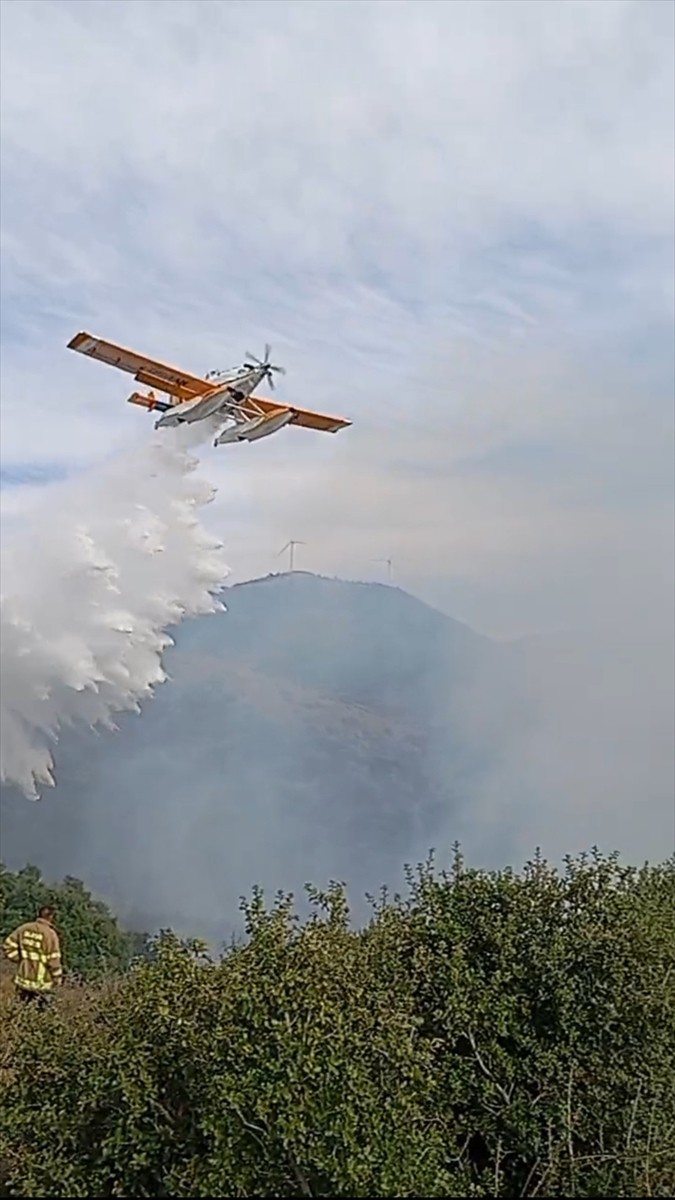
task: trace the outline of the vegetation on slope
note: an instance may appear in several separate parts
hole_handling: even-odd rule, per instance
[[[287,896],[267,907],[259,890],[245,906],[247,937],[212,962],[200,946],[161,935],[152,955],[113,979],[63,993],[47,1014],[24,1011],[3,993],[0,1100],[0,1162],[5,1196],[670,1196],[675,1178],[675,937],[675,860],[636,871],[596,852],[568,863],[562,875],[537,858],[520,873],[470,871],[458,855],[450,872],[436,872],[431,861],[410,875],[408,896],[377,899],[368,928],[351,930],[345,893],[337,886],[313,895],[314,915],[301,925]]]

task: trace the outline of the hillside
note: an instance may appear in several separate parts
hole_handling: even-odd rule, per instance
[[[499,647],[397,588],[332,580],[295,572],[227,588],[228,612],[184,624],[165,660],[171,678],[139,716],[123,716],[118,735],[67,735],[57,750],[58,787],[36,806],[6,791],[3,795],[3,858],[13,865],[31,860],[53,873],[85,876],[128,918],[141,924],[166,923],[209,931],[236,915],[237,898],[255,879],[269,888],[300,888],[307,878],[341,877],[359,891],[386,877],[398,882],[403,861],[461,833],[463,808],[481,765],[481,753],[452,715],[463,699],[499,663]]]

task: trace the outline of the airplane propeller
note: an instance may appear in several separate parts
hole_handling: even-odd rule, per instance
[[[265,356],[262,360],[256,356],[247,351],[247,357],[250,361],[243,363],[246,369],[253,370],[263,368],[265,373],[264,377],[268,380],[270,388],[274,390],[274,383],[272,373],[276,372],[283,375],[286,373],[285,368],[281,366],[270,364],[269,357],[271,350],[271,345],[265,344]]]

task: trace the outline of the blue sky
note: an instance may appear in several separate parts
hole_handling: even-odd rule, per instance
[[[504,632],[558,625],[604,603],[604,589],[627,595],[639,575],[660,598],[672,548],[673,304],[673,6],[660,0],[497,1],[363,0],[219,3],[4,0],[0,43],[2,275],[1,491],[3,522],[8,529],[54,482],[145,436],[144,414],[125,405],[125,378],[65,351],[70,336],[84,328],[201,372],[236,362],[268,341],[288,371],[278,395],[352,417],[354,428],[332,439],[290,430],[254,447],[204,454],[204,470],[220,489],[209,518],[224,538],[235,580],[275,568],[274,553],[291,536],[306,539],[301,566],[364,577],[380,570],[371,559],[392,555],[400,582],[483,628]]]

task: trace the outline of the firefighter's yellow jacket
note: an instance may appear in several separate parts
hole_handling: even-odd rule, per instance
[[[39,918],[37,920],[23,924],[8,936],[4,942],[4,950],[7,957],[18,965],[15,981],[17,987],[33,992],[48,992],[60,983],[62,978],[62,963],[59,937],[54,927],[46,920]]]

